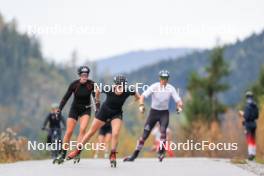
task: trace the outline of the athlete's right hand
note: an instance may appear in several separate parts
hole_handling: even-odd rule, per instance
[[[144,114],[145,110],[144,104],[140,104],[139,106],[139,110],[142,114],[143,112]]]

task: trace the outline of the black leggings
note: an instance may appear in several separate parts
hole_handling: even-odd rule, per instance
[[[142,136],[138,143],[137,150],[141,150],[141,149],[143,146],[145,141],[149,136],[152,130],[158,121],[160,125],[161,138],[160,140],[164,142],[165,140],[166,142],[166,132],[169,122],[169,111],[167,110],[159,110],[151,109],[148,117],[144,127],[144,131]]]
[[[142,137],[143,140],[146,140],[154,127],[155,126],[158,121],[160,125],[161,139],[165,140],[166,138],[166,130],[168,126],[169,122],[169,111],[167,110],[159,110],[151,109],[148,117],[144,127],[144,131]]]

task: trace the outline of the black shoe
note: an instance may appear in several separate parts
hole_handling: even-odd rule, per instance
[[[248,158],[249,161],[251,161],[255,160],[255,155],[249,155]]]
[[[126,157],[125,157],[123,161],[126,162],[132,162],[136,159],[134,157],[130,156]]]
[[[134,152],[132,155],[125,158],[124,159],[123,161],[126,162],[133,162],[137,157],[139,153],[139,151],[137,150],[135,151]]]

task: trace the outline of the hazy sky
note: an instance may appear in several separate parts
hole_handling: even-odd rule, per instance
[[[145,49],[152,49],[160,47],[197,47],[201,48],[214,46],[216,38],[221,38],[222,43],[233,42],[238,38],[242,39],[254,32],[261,32],[264,28],[264,0],[153,0],[76,0],[25,0],[21,1],[9,0],[0,0],[0,11],[6,20],[17,19],[20,31],[24,31],[35,35],[41,40],[43,52],[46,57],[53,58],[59,62],[70,57],[71,52],[75,49],[78,51],[80,58],[84,59],[88,58],[92,59],[96,59],[118,54],[129,51]]]

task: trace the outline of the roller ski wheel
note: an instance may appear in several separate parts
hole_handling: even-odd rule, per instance
[[[111,168],[116,168],[117,164],[116,160],[111,160],[110,162]]]
[[[74,164],[78,164],[80,161],[80,154],[78,154],[74,159],[73,157],[73,162]]]
[[[74,164],[81,162],[80,161],[80,156],[81,150],[77,150],[77,149],[69,153],[66,159],[67,161],[72,160],[73,160]]]

